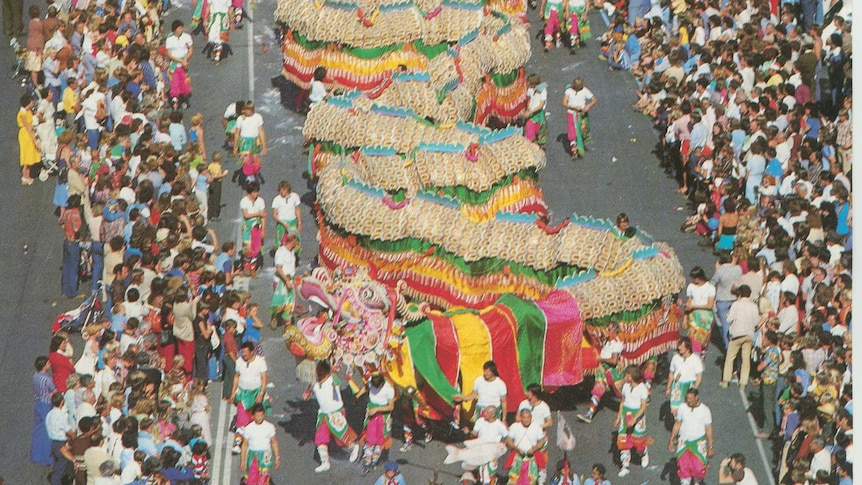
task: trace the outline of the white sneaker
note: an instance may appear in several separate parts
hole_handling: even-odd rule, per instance
[[[399,448],[400,453],[404,453],[408,451],[412,448],[412,443],[406,442]]]
[[[641,465],[644,469],[645,468],[649,466],[649,456],[648,452],[644,452],[641,459]]]
[[[630,472],[629,468],[623,468],[619,471],[618,476],[618,477],[622,478],[628,476]]]
[[[241,447],[237,445],[236,445],[232,447],[231,452],[234,455],[239,455],[241,452]]]
[[[323,462],[317,467],[314,470],[315,473],[319,473],[327,471],[331,468],[330,462],[328,460]]]
[[[354,444],[350,449],[350,453],[349,462],[354,463],[358,460],[359,456],[360,447],[356,444]]]

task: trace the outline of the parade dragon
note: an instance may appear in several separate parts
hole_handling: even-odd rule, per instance
[[[537,177],[546,162],[543,150],[526,140],[515,125],[526,104],[525,64],[530,56],[529,33],[519,1],[449,0],[281,0],[275,17],[284,26],[283,75],[301,89],[309,89],[315,68],[326,67],[326,83],[339,91],[311,109],[303,130],[310,143],[309,172],[316,184],[320,267],[301,280],[299,293],[327,309],[286,327],[284,340],[292,354],[304,359],[331,359],[335,367],[359,377],[382,371],[402,389],[419,389],[427,401],[452,406],[452,395],[469,392],[485,361],[494,360],[508,389],[510,410],[524,397],[524,388],[533,382],[549,388],[578,384],[597,367],[596,351],[605,329],[613,325],[624,344],[623,363],[639,363],[669,349],[678,338],[682,314],[674,299],[685,281],[674,251],[641,231],[627,236],[609,221],[576,215],[552,224]]]

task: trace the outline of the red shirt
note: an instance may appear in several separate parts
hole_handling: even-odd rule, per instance
[[[48,357],[52,369],[53,381],[58,391],[62,393],[65,393],[67,389],[66,383],[68,376],[75,372],[74,366],[70,359],[64,355],[58,352],[50,352]]]

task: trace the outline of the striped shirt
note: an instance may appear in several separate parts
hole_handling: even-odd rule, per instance
[[[51,376],[47,372],[35,372],[32,379],[34,392],[34,400],[46,403],[51,403],[51,394],[56,391],[56,387]]]

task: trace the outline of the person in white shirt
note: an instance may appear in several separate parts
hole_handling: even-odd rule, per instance
[[[646,468],[649,464],[649,458],[647,444],[645,412],[649,397],[649,390],[646,385],[640,368],[636,365],[629,365],[626,370],[626,376],[622,388],[622,398],[614,425],[618,429],[617,446],[620,451],[621,469],[617,476],[622,477],[628,476],[630,472],[631,450],[635,449],[641,456],[641,466]]]
[[[701,267],[693,267],[689,274],[691,281],[686,290],[686,299],[685,310],[688,315],[688,335],[691,339],[693,352],[700,354],[702,359],[705,355],[709,342],[714,316],[713,308],[715,304],[716,288],[709,280]]]
[[[310,90],[308,96],[308,100],[310,104],[310,108],[312,108],[327,98],[331,94],[324,83],[327,73],[326,67],[318,66],[313,73],[313,79],[310,86]]]
[[[500,417],[505,417],[507,413],[507,386],[499,376],[497,365],[492,361],[488,361],[483,364],[483,375],[476,378],[473,384],[473,390],[468,394],[457,394],[451,399],[455,402],[464,402],[475,401],[474,418],[478,418],[486,407],[493,406],[497,407],[500,411]]]
[[[241,115],[237,118],[235,123],[234,156],[240,156],[250,154],[266,156],[267,152],[266,134],[263,126],[264,122],[262,116],[258,113],[256,113],[253,101],[247,101],[243,107]]]
[[[240,462],[240,469],[248,483],[269,483],[271,469],[280,467],[280,455],[275,426],[264,419],[266,412],[264,406],[258,403],[253,406],[250,411],[253,417],[252,421],[240,429],[239,433],[242,437],[242,442]],[[249,481],[250,476],[257,476],[259,481]]]
[[[259,183],[253,182],[247,185],[247,195],[240,200],[240,208],[243,218],[242,244],[243,270],[247,275],[255,275],[258,268],[259,257],[266,231],[266,203],[260,195]]]
[[[298,239],[294,233],[288,233],[280,241],[280,245],[274,256],[273,262],[275,269],[273,295],[271,301],[271,325],[275,328],[292,320],[295,301],[294,284],[294,279],[296,268],[296,256],[295,251]]]
[[[605,329],[604,342],[600,347],[599,359],[602,374],[597,377],[592,389],[589,409],[586,414],[577,414],[578,419],[589,424],[592,420],[605,393],[611,390],[619,397],[625,373],[620,358],[624,348],[622,341],[618,337],[618,328],[612,325]]]
[[[317,417],[315,437],[315,444],[322,464],[315,468],[315,473],[320,473],[331,469],[328,444],[333,437],[338,445],[350,450],[350,462],[356,462],[359,456],[360,449],[357,441],[357,435],[347,422],[339,379],[333,374],[330,363],[324,359],[317,363],[315,371],[317,381],[308,388],[303,394],[303,400],[309,400],[313,394],[319,406]]]
[[[184,23],[179,20],[174,20],[171,26],[172,35],[168,36],[165,41],[165,46],[170,63],[168,67],[170,75],[170,93],[172,105],[175,109],[182,105],[187,107],[191,92],[191,81],[187,74],[190,57],[194,54],[193,41],[190,35],[184,32]]]
[[[754,473],[750,468],[745,466],[746,458],[740,453],[736,453],[724,459],[723,459],[719,467],[719,471],[718,484],[753,485],[757,485],[758,482]]]
[[[477,437],[478,441],[482,443],[498,443],[506,439],[508,434],[508,430],[504,422],[497,417],[497,408],[494,406],[489,406],[483,411],[482,415],[477,420],[470,434]],[[498,467],[497,460],[494,460],[479,467],[479,479],[483,485],[488,485],[496,475]]]
[[[231,34],[234,30],[234,24],[232,20],[234,14],[234,10],[230,0],[209,0],[209,7],[208,31],[207,40],[212,48],[212,53],[211,58],[217,64],[221,61],[224,44],[229,40]]]
[[[506,441],[506,445],[511,451],[506,464],[510,464],[509,471],[509,483],[520,483],[521,475],[527,473],[530,483],[537,483],[539,471],[545,467],[547,463],[542,461],[541,455],[535,456],[546,444],[547,440],[540,425],[532,421],[532,412],[528,409],[521,409],[519,413],[519,420],[511,425]]]
[[[809,471],[805,474],[807,478],[812,479],[816,477],[818,471],[823,470],[831,474],[831,455],[829,450],[826,446],[824,438],[821,436],[817,436],[813,438],[810,448],[813,453],[811,460]],[[850,457],[853,456],[849,454],[846,456]]]
[[[296,234],[298,238],[302,230],[301,200],[299,195],[292,191],[290,181],[284,180],[278,184],[278,194],[273,200],[271,205],[272,215],[275,222],[275,238],[274,247],[279,248],[282,238],[289,232]],[[299,241],[297,241],[298,247],[299,249]]]
[[[553,417],[549,405],[540,397],[541,387],[536,383],[527,385],[526,392],[526,398],[518,406],[515,418],[516,422],[520,420],[520,411],[528,408],[531,412],[533,421],[541,426],[546,438],[548,430],[553,424]],[[547,441],[545,445],[537,454],[543,454],[542,460],[547,461],[548,456]],[[544,484],[546,480],[546,469],[542,468],[539,472],[539,483]]]
[[[374,374],[369,381],[367,388],[369,396],[364,425],[365,441],[363,448],[363,474],[367,474],[371,468],[378,465],[382,452],[391,442],[391,413],[394,408],[396,395],[394,387],[390,384],[382,374]]]
[[[714,457],[714,448],[711,409],[699,401],[699,390],[691,388],[686,394],[685,402],[679,408],[671,434],[668,446],[668,451],[676,455],[678,475],[682,485],[691,485],[692,481],[702,481],[706,476],[708,458]]]
[[[237,407],[236,428],[241,428],[252,421],[251,408],[256,404],[269,404],[265,401],[268,378],[267,373],[268,369],[267,364],[263,356],[256,355],[254,343],[246,340],[240,347],[240,358],[236,360],[235,374],[229,402],[236,403]],[[241,438],[237,433],[235,437],[234,450],[235,454],[240,453]]]
[[[586,87],[582,78],[578,77],[572,81],[572,85],[565,90],[562,103],[563,107],[567,109],[567,136],[569,141],[571,152],[573,158],[578,158],[583,156],[585,151],[584,140],[589,137],[589,122],[588,113],[591,108],[596,104],[597,100],[592,92]]]
[[[120,476],[120,480],[123,485],[132,485],[137,479],[141,478],[142,472],[142,464],[147,457],[147,453],[139,449],[134,452],[132,461],[131,459],[122,470]]]
[[[548,127],[546,114],[547,98],[547,83],[542,83],[538,74],[530,74],[527,78],[528,88],[527,92],[528,102],[525,115],[524,136],[530,141],[535,143],[541,147],[545,146],[548,136]]]
[[[51,455],[54,461],[52,469],[51,485],[59,485],[66,474],[73,471],[72,465],[74,458],[68,445],[68,439],[74,436],[74,431],[69,423],[65,405],[65,400],[62,393],[56,392],[51,395],[52,408],[44,419],[48,437],[51,441]]]
[[[691,339],[687,337],[681,337],[678,342],[677,348],[678,352],[672,358],[670,363],[667,387],[664,395],[670,399],[670,406],[671,412],[675,417],[679,407],[684,401],[688,389],[700,387],[704,370],[702,360],[698,354],[693,353]]]

